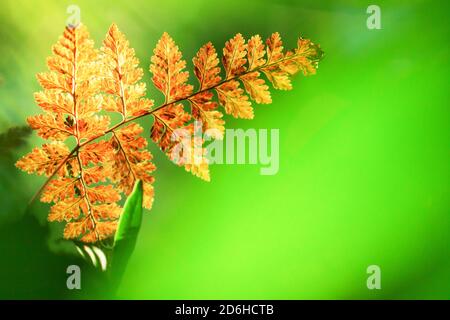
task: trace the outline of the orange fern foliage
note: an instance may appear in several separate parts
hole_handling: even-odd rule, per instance
[[[202,46],[193,59],[194,74],[198,81],[197,90],[189,82],[189,74],[179,48],[168,34],[164,33],[154,50],[150,66],[153,84],[164,95],[164,102],[155,108],[153,100],[146,98],[146,86],[141,80],[143,73],[133,49],[114,23],[110,28],[100,50],[95,49],[86,27],[80,24],[76,27],[68,27],[53,48],[53,54],[47,61],[49,71],[36,75],[44,91],[35,94],[35,100],[44,113],[27,118],[29,124],[41,138],[51,140],[40,148],[35,148],[16,163],[17,168],[48,177],[40,192],[42,202],[54,202],[48,217],[49,221],[62,221],[66,222],[64,238],[96,243],[114,235],[121,210],[119,203],[122,195],[127,196],[138,179],[144,182],[144,207],[151,208],[153,199],[154,166],[151,153],[147,149],[147,140],[142,136],[143,128],[134,120],[151,115],[153,119],[150,137],[176,164],[202,179],[209,181],[210,177],[203,138],[196,136],[186,144],[180,128],[191,135],[201,127],[211,138],[222,139],[225,128],[220,104],[226,113],[238,118],[250,119],[254,117],[252,102],[267,104],[272,102],[269,87],[261,75],[265,75],[274,88],[284,90],[293,89],[289,77],[301,71],[304,75],[314,74],[322,55],[320,48],[309,40],[299,39],[293,51],[284,52],[280,35],[274,32],[264,44],[259,35],[251,37],[247,43],[240,33],[225,43],[222,57],[223,73],[216,50],[210,42]],[[180,157],[178,148],[181,144],[188,149],[187,156]],[[120,114],[120,121],[112,125],[109,114]],[[75,146],[70,150],[68,145],[74,142]]]
[[[104,54],[104,60],[106,75],[102,82],[102,91],[106,93],[103,105],[103,110],[120,113],[122,117],[121,123],[125,123],[130,118],[142,115],[150,111],[154,101],[144,98],[146,91],[145,83],[139,82],[143,75],[143,70],[138,67],[139,61],[135,56],[134,50],[129,48],[129,44],[125,37],[118,29],[116,25],[112,25],[107,35],[101,50]],[[153,201],[153,189],[152,185],[154,178],[150,175],[156,168],[151,162],[152,156],[149,151],[145,149],[148,141],[140,135],[143,131],[142,127],[136,123],[130,123],[125,126],[113,130],[109,143],[113,150],[112,155],[112,172],[110,178],[117,186],[119,190],[127,195],[131,193],[136,180],[143,180],[144,197],[143,206],[150,209]]]

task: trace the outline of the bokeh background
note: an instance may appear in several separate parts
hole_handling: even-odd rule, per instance
[[[145,214],[138,243],[116,297],[127,299],[362,299],[450,298],[450,152],[449,72],[450,4],[440,1],[319,1],[315,0],[229,1],[194,0],[188,1],[46,1],[1,0],[0,7],[0,133],[25,124],[26,116],[39,112],[32,93],[40,89],[34,75],[46,69],[45,62],[52,45],[63,31],[69,4],[75,4],[81,7],[81,20],[87,25],[96,44],[100,44],[110,24],[114,21],[127,36],[146,70],[155,44],[164,31],[168,31],[180,47],[192,70],[191,59],[199,47],[210,40],[219,48],[238,31],[248,37],[258,33],[265,38],[276,30],[282,34],[287,48],[295,46],[297,36],[301,35],[321,44],[326,54],[315,77],[295,77],[293,92],[272,92],[274,104],[257,107],[254,121],[227,119],[227,128],[280,128],[280,170],[276,176],[260,176],[258,165],[217,165],[212,167],[212,182],[202,182],[169,162],[155,146],[151,146],[157,167],[155,208]],[[19,129],[9,137],[2,135],[0,165],[0,298],[112,298],[111,294],[96,282],[95,272],[85,265],[61,239],[61,226],[46,224],[47,205],[37,205],[25,213],[26,203],[44,180],[19,172],[13,165],[16,159],[44,141]],[[73,292],[66,289],[66,266],[73,263],[82,264],[82,290]],[[382,290],[368,290],[366,267],[375,264],[382,268]],[[382,30],[367,30],[368,4],[378,4],[382,11]],[[144,78],[150,89],[148,94],[158,102],[163,99],[153,88],[147,71]]]

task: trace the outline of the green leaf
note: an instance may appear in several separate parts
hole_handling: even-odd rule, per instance
[[[133,191],[127,199],[125,203],[122,215],[120,217],[117,230],[115,235],[114,242],[114,248],[124,241],[127,242],[132,242],[134,244],[141,225],[142,217],[143,185],[142,181],[138,180],[135,185]]]
[[[143,186],[142,181],[138,180],[135,184],[133,191],[126,200],[123,211],[120,217],[117,230],[115,235],[112,259],[111,269],[113,285],[116,289],[119,284],[128,263],[128,261],[134,249],[141,224],[143,208],[142,209],[143,195]]]

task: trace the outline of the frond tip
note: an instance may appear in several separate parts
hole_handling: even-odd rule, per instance
[[[251,100],[259,104],[268,104],[272,102],[269,87],[261,76],[263,72],[275,89],[288,90],[293,89],[289,78],[300,71],[307,75],[314,74],[323,53],[318,46],[314,45],[311,41],[300,38],[294,51],[284,52],[280,35],[276,33],[267,38],[265,46],[259,35],[251,37],[247,43],[242,35],[238,34],[226,42],[223,52],[222,63],[225,75],[222,80],[217,52],[210,42],[201,47],[193,59],[194,73],[199,83],[197,91],[188,83],[189,72],[185,71],[186,62],[181,59],[182,55],[174,40],[165,32],[158,43],[152,56],[150,70],[153,74],[153,82],[165,97],[164,109],[159,108],[153,113],[154,121],[150,136],[172,160],[177,157],[170,154],[182,140],[175,132],[181,129],[189,131],[193,121],[200,121],[202,128],[211,137],[221,139],[225,130],[222,112],[218,108],[220,103],[226,113],[236,118],[251,119],[255,116]],[[184,165],[187,171],[194,172],[192,164],[187,165],[182,162],[175,162],[180,165]],[[209,181],[209,174],[194,174]],[[207,159],[199,161],[203,168],[207,167]],[[190,111],[182,102],[189,101]],[[217,96],[217,101],[214,100],[214,92]]]
[[[189,83],[189,75],[179,47],[168,34],[164,33],[154,49],[149,70],[152,74],[152,82],[164,97],[164,102],[155,108],[153,100],[146,98],[146,85],[141,80],[144,73],[135,54],[124,34],[112,23],[100,50],[95,49],[85,26],[81,24],[75,27],[67,28],[53,48],[53,54],[47,61],[49,71],[36,75],[43,91],[35,93],[35,100],[43,113],[28,118],[29,125],[41,137],[50,141],[17,161],[16,166],[24,171],[49,177],[40,192],[42,202],[53,203],[48,217],[49,221],[65,222],[64,238],[96,243],[114,235],[122,209],[119,204],[122,198],[131,194],[136,181],[142,181],[144,207],[150,209],[153,202],[153,187],[155,166],[152,161],[152,155],[147,149],[148,141],[142,136],[144,129],[134,120],[151,115],[153,120],[149,137],[173,162],[199,178],[210,181],[210,174],[206,152],[204,136],[196,134],[200,130],[213,139],[222,139],[225,131],[224,113],[237,118],[252,119],[255,113],[251,103],[268,104],[272,102],[268,81],[275,89],[292,90],[291,76],[300,72],[306,75],[314,75],[324,52],[309,40],[299,38],[295,49],[285,53],[280,35],[274,32],[264,43],[258,34],[246,41],[240,33],[227,41],[220,57],[212,43],[203,45],[193,58],[194,74],[199,84],[195,87]],[[121,119],[112,125],[110,115],[115,113]],[[75,147],[70,151],[68,143],[75,143]]]

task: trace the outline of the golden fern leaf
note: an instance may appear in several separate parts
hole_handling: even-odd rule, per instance
[[[102,82],[102,89],[110,95],[104,100],[103,109],[117,112],[122,115],[122,121],[134,117],[142,115],[150,111],[154,101],[144,98],[146,91],[145,83],[138,83],[143,75],[142,69],[138,67],[139,61],[135,56],[134,49],[130,48],[128,42],[122,32],[121,33],[114,23],[110,28],[103,43],[101,50],[103,52],[107,75]],[[147,142],[141,135],[143,128],[137,124],[133,123],[124,127],[113,130],[110,143],[114,152],[112,158],[112,180],[117,183],[118,188],[126,195],[130,194],[137,180],[143,180],[144,197],[143,201],[144,207],[150,209],[153,202],[153,184],[154,179],[150,174],[155,170],[155,166],[151,163],[152,156],[150,152],[146,150]]]
[[[237,76],[245,74],[246,69],[245,65],[247,61],[247,44],[245,44],[245,40],[241,34],[237,34],[235,37],[226,42],[223,52],[223,56],[222,60],[225,71],[225,79],[230,81],[225,82],[217,87],[216,88],[219,101],[224,108],[226,113],[232,115],[237,118],[252,119],[254,116],[253,109],[250,102],[245,94],[238,81],[235,80]]]
[[[251,103],[248,98],[244,93],[244,91],[237,80],[230,80],[215,88],[218,95],[218,99],[221,105],[224,106],[226,113],[231,115],[236,118],[253,119],[254,113]]]
[[[103,239],[112,234],[99,231],[108,229],[113,231],[119,208],[116,203],[120,197],[116,191],[110,188],[106,190],[102,187],[91,184],[105,179],[109,174],[108,170],[97,171],[94,178],[92,168],[100,165],[104,157],[93,157],[90,150],[98,144],[93,142],[86,151],[79,147],[84,143],[105,133],[109,125],[109,117],[97,114],[100,105],[97,95],[99,93],[98,54],[85,26],[80,25],[75,28],[66,28],[61,38],[53,47],[53,56],[48,59],[49,72],[39,74],[38,79],[44,90],[35,94],[36,100],[45,113],[28,118],[29,125],[37,131],[40,136],[46,139],[56,140],[56,142],[44,145],[41,150],[37,148],[16,163],[18,167],[29,172],[44,174],[53,178],[42,193],[41,200],[45,202],[55,202],[48,217],[50,221],[67,221],[64,233],[67,238],[79,238],[87,243]],[[70,152],[63,141],[71,137],[76,141],[77,147],[76,152]],[[108,203],[109,209],[106,215],[103,203]],[[90,172],[90,178],[86,179],[85,169]],[[102,191],[102,197],[97,196]],[[81,224],[84,228],[77,228]]]
[[[187,96],[192,92],[193,88],[187,81],[189,76],[188,72],[184,70],[186,66],[186,62],[182,58],[181,53],[172,38],[166,33],[164,33],[158,43],[154,51],[154,55],[152,56],[150,70],[153,74],[153,83],[164,95],[166,104]]]
[[[272,84],[275,89],[286,90],[291,90],[292,88],[291,82],[289,78],[287,73],[281,70],[279,66],[277,66],[276,62],[282,60],[284,56],[283,51],[283,44],[279,33],[273,33],[270,38],[266,39],[267,51],[267,60],[268,66],[262,69],[266,76]]]
[[[153,74],[152,80],[156,88],[162,92],[165,98],[166,108],[153,112],[154,122],[151,133],[152,140],[159,144],[163,151],[168,152],[172,149],[175,139],[170,139],[173,134],[174,130],[184,126],[191,118],[189,114],[185,112],[182,104],[173,101],[190,95],[192,91],[193,87],[187,83],[189,74],[185,69],[186,63],[182,58],[181,53],[171,37],[165,32],[158,42],[151,60],[150,70]]]
[[[192,115],[195,119],[202,122],[203,130],[208,132],[211,137],[218,139],[222,139],[225,130],[223,116],[221,112],[217,111],[218,103],[212,100],[214,95],[209,91],[203,91],[203,89],[213,87],[221,81],[220,73],[219,60],[215,49],[211,42],[209,42],[201,48],[193,59],[194,68],[194,72],[199,82],[199,92],[188,99],[191,105]]]
[[[315,74],[319,61],[322,57],[323,53],[318,46],[317,46],[309,40],[305,40],[301,38],[298,40],[297,47],[294,52],[290,51],[285,54],[283,52],[282,40],[278,33],[274,33],[266,42],[268,59],[267,65],[262,68],[262,70],[271,82],[275,89],[286,90],[291,90],[292,86],[289,77],[290,76],[302,70],[305,75]]]
[[[23,170],[29,173],[35,173],[41,175],[50,176],[59,166],[67,157],[70,153],[69,149],[64,143],[60,142],[55,142],[43,145],[42,148],[34,148],[31,153],[25,156],[21,159],[17,161],[16,165]],[[64,175],[64,172],[61,174]]]
[[[247,45],[245,44],[245,40],[241,34],[237,34],[235,37],[226,42],[223,51],[223,56],[222,60],[226,74],[224,79],[229,79],[237,75],[243,74],[246,70],[245,65],[247,61],[246,57],[247,53]]]
[[[222,111],[218,108],[220,103],[226,113],[238,118],[253,118],[254,112],[249,97],[257,103],[272,103],[269,89],[261,75],[264,74],[276,89],[288,90],[292,88],[290,76],[301,71],[305,75],[314,74],[322,55],[320,48],[309,40],[299,39],[295,49],[284,53],[281,38],[278,33],[272,34],[264,45],[259,35],[253,36],[247,43],[240,33],[225,43],[222,60],[224,74],[222,79],[217,52],[211,43],[202,46],[193,59],[194,73],[199,83],[197,91],[188,82],[189,73],[185,69],[186,63],[172,38],[165,32],[155,48],[150,67],[155,87],[164,94],[164,103],[153,109],[153,101],[146,98],[146,85],[140,81],[144,73],[138,66],[139,62],[124,35],[113,23],[106,36],[100,53],[95,50],[85,27],[67,28],[63,35],[53,47],[53,54],[48,60],[49,72],[36,76],[44,90],[35,94],[35,100],[45,113],[27,118],[29,124],[42,138],[52,140],[17,161],[16,165],[24,171],[49,177],[42,188],[41,202],[55,202],[50,211],[49,221],[66,221],[64,237],[89,242],[100,241],[114,234],[121,209],[117,203],[120,199],[120,193],[129,194],[136,180],[144,181],[144,206],[150,208],[153,200],[152,173],[155,169],[150,152],[146,149],[148,141],[141,136],[143,128],[133,120],[150,115],[154,117],[150,136],[168,156],[171,160],[196,176],[208,181],[210,177],[204,142],[202,131],[211,137],[221,139],[225,131]],[[121,121],[111,126],[105,111],[121,114]],[[70,151],[64,141],[73,139],[77,145]],[[183,103],[189,103],[189,113]]]
[[[193,86],[187,83],[189,74],[185,69],[186,63],[182,58],[181,53],[172,38],[166,33],[164,33],[158,43],[154,51],[151,61],[150,70],[153,74],[153,82],[156,88],[164,94],[166,107],[163,109],[157,110],[153,113],[154,121],[151,132],[151,137],[154,142],[158,143],[162,150],[167,153],[170,159],[180,166],[184,165],[186,170],[206,180],[209,180],[209,172],[207,168],[207,160],[203,157],[192,164],[191,157],[187,161],[184,156],[179,157],[178,152],[173,150],[176,145],[183,145],[188,154],[193,147],[190,143],[188,147],[184,142],[183,139],[176,131],[182,129],[193,132],[187,125],[191,117],[184,109],[183,104],[175,102],[178,100],[185,99],[191,95],[193,90]],[[195,100],[194,96],[191,100]]]
[[[243,82],[245,89],[253,100],[257,103],[268,104],[272,103],[270,92],[268,91],[269,87],[266,85],[264,80],[260,78],[260,72],[256,71],[247,74],[241,77],[242,82]],[[255,69],[265,64],[265,58],[264,60],[265,53],[264,46],[261,39],[259,35],[251,37],[248,43],[248,70],[250,71]]]

